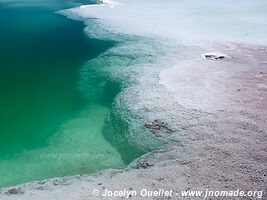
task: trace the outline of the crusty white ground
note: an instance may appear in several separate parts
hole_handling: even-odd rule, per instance
[[[113,190],[133,189],[138,191],[144,188],[155,190],[163,188],[167,190],[172,189],[177,192],[184,190],[232,190],[263,190],[265,194],[262,199],[266,199],[267,151],[267,137],[266,133],[267,123],[267,51],[266,47],[258,47],[230,44],[232,45],[217,45],[218,49],[233,58],[227,61],[213,61],[201,59],[201,54],[195,55],[187,60],[160,71],[147,82],[148,75],[144,76],[144,84],[150,84],[154,91],[148,96],[141,96],[139,100],[151,115],[169,124],[175,132],[171,133],[160,132],[157,136],[166,140],[168,144],[163,150],[158,150],[147,155],[134,162],[125,170],[108,170],[91,175],[58,178],[1,189],[0,200],[78,200],[107,199],[103,197],[95,197],[91,195],[93,188],[102,191],[106,188]],[[132,197],[130,199],[180,199],[176,196],[171,198],[163,197],[148,198]],[[148,167],[144,169],[137,169],[138,163],[147,163]],[[237,197],[233,199],[252,199],[254,198]],[[10,194],[10,190],[15,188],[16,194]],[[125,199],[116,197],[108,199]],[[219,199],[231,199],[223,197]]]

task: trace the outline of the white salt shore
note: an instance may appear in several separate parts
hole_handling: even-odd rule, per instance
[[[199,1],[194,0],[168,1],[168,3],[157,0],[122,0],[117,3],[106,1],[107,6],[84,6],[60,12],[70,18],[84,21],[88,26],[85,31],[92,37],[112,39],[119,42],[117,46],[102,55],[105,65],[124,65],[112,74],[117,80],[131,79],[131,84],[126,87],[122,94],[118,96],[114,104],[119,107],[123,102],[127,109],[140,118],[144,117],[142,128],[149,131],[156,139],[165,143],[164,147],[154,151],[133,162],[124,170],[112,169],[89,175],[49,179],[1,189],[0,200],[51,200],[120,199],[114,196],[108,198],[101,195],[107,189],[113,191],[119,190],[140,191],[144,189],[155,191],[160,189],[171,190],[179,193],[184,190],[226,190],[263,191],[261,199],[266,198],[267,165],[267,125],[267,49],[264,35],[267,16],[262,10],[267,7],[265,1],[239,0],[234,2],[226,0],[214,5],[211,0]],[[125,196],[121,199],[181,199],[175,195],[168,197],[145,197],[138,196]],[[202,55],[211,55],[228,58],[216,60],[203,59]],[[134,140],[137,145],[144,145],[147,141],[140,136],[142,141]],[[256,197],[239,197],[236,199],[259,199],[260,193]],[[195,197],[191,199],[203,199],[203,197]]]
[[[118,0],[114,1],[103,1],[106,6],[98,5],[99,6],[91,5],[83,6],[71,9],[64,13],[70,17],[97,18],[102,23],[114,31],[122,32],[128,34],[134,34],[152,36],[158,36],[172,38],[182,42],[194,42],[194,44],[200,40],[241,42],[260,45],[267,44],[265,34],[267,31],[266,21],[267,21],[266,11],[267,7],[265,0],[237,0],[233,2],[232,0],[225,0],[217,4],[210,0],[199,1],[197,0],[170,0],[166,2],[159,0]]]

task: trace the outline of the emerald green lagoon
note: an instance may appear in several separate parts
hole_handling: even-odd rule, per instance
[[[111,41],[102,41],[87,38],[83,30],[85,25],[81,22],[73,21],[56,14],[55,11],[72,6],[78,5],[79,1],[32,1],[28,0],[12,1],[0,0],[0,138],[0,187],[8,186],[35,180],[40,180],[52,177],[83,174],[97,171],[108,168],[122,168],[128,163],[123,161],[120,154],[103,136],[103,127],[115,94],[119,91],[117,86],[109,85],[107,93],[103,94],[103,99],[95,98],[88,100],[78,88],[81,66],[87,61],[94,58],[114,45]],[[96,77],[96,86],[98,80]]]

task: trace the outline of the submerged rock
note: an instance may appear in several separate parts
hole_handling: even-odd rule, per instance
[[[218,61],[226,59],[230,59],[231,57],[225,54],[218,52],[211,52],[213,53],[208,53],[202,54],[202,57],[205,59],[209,60],[213,60]]]
[[[149,162],[145,160],[141,160],[137,163],[137,167],[136,165],[137,169],[145,169],[149,167],[154,166],[154,164],[147,163]]]
[[[23,192],[19,189],[21,188],[16,189],[18,188],[11,188],[13,189],[9,189],[7,192],[7,194],[12,194],[10,195],[18,194],[22,194]]]

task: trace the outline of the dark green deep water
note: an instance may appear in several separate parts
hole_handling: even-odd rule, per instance
[[[0,10],[1,37],[0,35],[0,90],[1,94],[0,103],[0,158],[6,155],[41,146],[53,131],[65,118],[78,110],[84,105],[84,101],[76,86],[79,76],[78,71],[82,64],[87,60],[95,56],[110,47],[111,43],[92,40],[87,40],[83,34],[82,29],[84,28],[82,23],[69,20],[62,16],[56,15],[50,10],[42,8],[2,8]]]
[[[109,167],[121,167],[125,165],[119,154],[103,137],[102,128],[111,100],[107,100],[108,96],[104,95],[106,105],[88,102],[77,88],[80,68],[86,61],[95,57],[112,46],[112,42],[88,39],[83,32],[83,23],[70,20],[62,16],[53,13],[57,10],[72,5],[70,1],[66,6],[66,1],[40,1],[20,0],[18,4],[0,0],[0,187],[34,180],[38,180],[56,176],[61,176],[88,173]],[[110,87],[108,93],[112,94],[119,89]],[[86,153],[86,157],[81,158],[74,155]],[[57,156],[49,157],[51,153]],[[110,98],[115,97],[111,94]],[[46,2],[44,5],[40,3]]]

